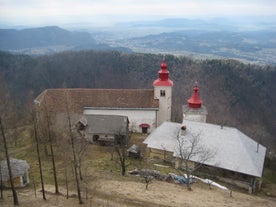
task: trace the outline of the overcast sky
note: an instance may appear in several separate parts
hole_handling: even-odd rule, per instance
[[[120,21],[142,20],[167,18],[172,17],[183,17],[187,18],[210,17],[251,16],[276,15],[276,0],[0,0],[0,22],[16,25],[43,25],[48,24],[55,25],[80,22],[87,22],[103,24],[109,24]]]

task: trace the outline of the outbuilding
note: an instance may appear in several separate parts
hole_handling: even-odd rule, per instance
[[[80,130],[80,131],[84,136],[85,139],[91,143],[110,144],[116,143],[120,144],[127,143],[129,138],[129,124],[128,117],[124,116],[112,115],[102,115],[97,114],[93,115],[86,115],[81,118],[78,122],[77,125]]]
[[[25,187],[29,182],[29,176],[28,171],[30,167],[28,163],[24,160],[14,159],[15,158],[10,158],[10,164],[12,173],[12,177],[13,181],[15,187]],[[3,185],[3,187],[11,187],[10,180],[9,172],[8,169],[7,162],[8,161],[4,160],[2,162],[1,160],[0,167],[1,171],[0,172],[0,178],[1,182]]]

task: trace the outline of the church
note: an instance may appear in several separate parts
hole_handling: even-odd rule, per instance
[[[177,123],[171,122],[172,94],[173,82],[169,77],[169,73],[166,62],[162,61],[158,74],[158,78],[154,80],[152,89],[100,89],[78,88],[67,88],[49,89],[45,90],[34,100],[38,114],[38,116],[46,112],[50,117],[55,126],[59,128],[65,127],[68,122],[68,113],[72,123],[77,123],[82,117],[94,115],[102,116],[113,115],[127,117],[128,121],[129,131],[141,133],[149,133],[149,135],[144,141],[148,149],[149,155],[152,159],[161,159],[175,163],[176,167],[179,160],[179,149],[177,149],[177,140],[180,138],[189,140],[193,135],[197,135],[200,141],[200,145],[205,149],[209,149],[214,152],[214,156],[210,159],[203,161],[198,156],[190,157],[191,167],[199,163],[204,165],[203,169],[210,174],[217,175],[218,178],[226,182],[234,182],[241,187],[248,188],[252,190],[256,189],[258,178],[262,177],[266,148],[235,128],[207,123],[206,122],[208,113],[199,95],[199,88],[197,84],[194,86],[193,93],[187,104],[183,105],[183,123]]]
[[[170,80],[166,62],[162,61],[158,74],[158,78],[153,83],[153,89],[100,89],[78,88],[65,88],[45,89],[34,101],[38,114],[42,114],[43,112],[47,111],[52,121],[56,127],[64,127],[64,123],[66,123],[67,114],[70,114],[70,118],[72,119],[72,123],[76,123],[82,116],[95,114],[100,115],[112,115],[127,116],[129,121],[129,127],[130,131],[142,133],[150,133],[164,121],[171,121],[172,93],[173,81]]]

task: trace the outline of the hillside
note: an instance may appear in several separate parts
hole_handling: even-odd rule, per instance
[[[173,121],[181,121],[182,117],[182,111],[181,107],[191,95],[194,82],[198,80],[201,96],[208,110],[208,122],[236,127],[267,147],[268,150],[275,149],[276,121],[276,98],[275,94],[276,86],[276,68],[273,66],[262,66],[247,64],[232,60],[207,60],[197,61],[184,57],[178,57],[167,55],[165,57],[170,73],[170,77],[174,81],[173,98]],[[11,90],[18,106],[21,107],[26,101],[26,95],[32,90],[36,96],[47,88],[71,87],[110,88],[151,88],[153,80],[157,78],[158,71],[163,57],[162,55],[143,54],[127,54],[116,52],[109,52],[81,51],[79,52],[66,52],[48,56],[33,57],[22,55],[13,55],[6,53],[0,53],[0,74]]]
[[[97,180],[88,182],[88,187],[84,190],[83,195],[86,196],[86,192],[90,192],[85,199],[83,205],[79,205],[75,195],[74,189],[70,189],[69,195],[69,199],[62,195],[54,195],[54,185],[46,185],[47,195],[47,201],[43,201],[40,192],[35,199],[33,189],[21,189],[18,191],[20,202],[20,206],[39,206],[43,207],[62,206],[72,207],[79,206],[90,207],[88,206],[101,207],[119,207],[123,206],[134,207],[144,206],[151,207],[180,207],[184,206],[197,207],[203,206],[212,207],[218,207],[225,206],[232,207],[241,206],[245,207],[258,206],[274,207],[276,202],[274,198],[256,196],[249,195],[245,193],[234,191],[232,197],[229,196],[229,191],[226,191],[215,188],[209,189],[208,186],[201,183],[197,183],[193,185],[194,191],[188,192],[180,185],[158,181],[153,181],[150,185],[149,190],[145,190],[145,185],[142,179],[126,177],[127,178],[119,178],[115,176],[100,176],[98,175],[93,177],[98,179]],[[12,197],[9,193],[10,199],[0,202],[1,206],[6,207],[11,206],[12,201]],[[62,187],[61,191],[65,196],[66,192],[66,189]]]
[[[49,207],[56,206],[62,206],[73,207],[77,206],[116,207],[122,206],[135,207],[141,206],[154,207],[172,207],[189,206],[193,207],[204,206],[220,207],[223,206],[233,207],[240,206],[266,206],[271,207],[275,205],[275,197],[276,193],[275,184],[271,185],[264,181],[263,186],[263,190],[257,194],[249,195],[243,190],[221,183],[220,184],[227,187],[232,190],[232,196],[230,196],[230,190],[223,190],[214,186],[210,187],[198,180],[192,186],[193,191],[188,191],[183,185],[154,180],[149,185],[148,190],[145,189],[145,182],[143,178],[132,175],[120,176],[120,166],[115,155],[112,160],[109,146],[101,146],[89,144],[82,159],[83,177],[81,184],[81,192],[84,204],[79,206],[76,194],[75,178],[71,169],[72,165],[68,162],[66,167],[64,160],[70,160],[71,151],[67,151],[65,159],[63,152],[66,145],[59,144],[60,140],[54,145],[58,170],[57,176],[59,185],[60,194],[55,194],[55,188],[53,182],[53,173],[50,156],[46,156],[43,150],[41,155],[46,196],[47,200],[43,201],[41,190],[39,173],[34,142],[32,137],[27,128],[21,128],[23,136],[18,140],[16,148],[11,141],[11,155],[28,161],[30,165],[30,182],[28,186],[24,188],[17,189],[17,192],[20,206],[26,207],[33,206]],[[138,168],[145,168],[154,169],[160,171],[165,175],[169,172],[176,173],[175,169],[160,161],[145,162],[146,158],[145,149],[141,150],[145,159],[139,160],[130,158],[127,160],[128,166],[128,171]],[[12,194],[10,190],[4,190],[4,199],[0,199],[0,206],[5,207],[12,206]],[[139,134],[132,134],[131,142],[143,146],[141,142],[145,139],[145,135]],[[67,192],[66,189],[65,169],[68,169],[67,174],[68,178],[67,182],[68,186],[68,200],[66,197]],[[153,165],[160,162],[161,166],[167,165],[166,168]],[[264,194],[268,191],[269,195]],[[41,149],[45,148],[41,146]]]
[[[257,64],[271,64],[275,65],[276,49],[276,41],[275,20],[268,21],[263,18],[251,25],[249,18],[244,23],[238,20],[216,19],[211,20],[187,19],[165,19],[157,21],[143,22],[135,22],[117,23],[116,25],[108,27],[94,27],[91,25],[80,24],[68,26],[71,30],[65,29],[55,26],[49,26],[36,28],[16,29],[0,29],[0,50],[15,53],[34,55],[42,55],[71,50],[113,50],[131,53],[132,51],[136,52],[151,53],[156,54],[161,53],[179,55],[185,55],[196,59],[215,58],[230,58]]]
[[[86,32],[73,32],[60,28],[56,26],[50,26],[46,27],[36,28],[31,28],[19,30],[11,29],[0,29],[0,50],[13,52],[18,53],[37,55],[45,54],[54,53],[67,50],[75,50],[90,49],[107,50],[113,49],[125,51],[130,51],[129,49],[119,48],[112,48],[105,44],[98,44],[93,38],[90,33]]]
[[[168,32],[123,40],[119,41],[119,45],[133,49],[135,51],[145,51],[158,53],[185,54],[198,58],[205,57],[213,58],[215,57],[234,58],[248,62],[252,62],[264,64],[276,64],[275,60],[276,54],[276,46],[275,42],[276,32],[268,30],[256,31],[229,31],[231,30],[217,31],[197,30],[187,30]]]

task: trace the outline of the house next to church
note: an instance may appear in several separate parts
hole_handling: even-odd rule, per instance
[[[180,147],[186,149],[187,151],[191,149],[191,143],[197,143],[192,141],[196,138],[199,140],[193,150],[196,151],[196,149],[210,151],[212,155],[209,159],[203,160],[199,153],[189,157],[190,167],[193,168],[198,165],[201,164],[200,172],[206,175],[213,176],[223,181],[238,185],[238,186],[249,189],[251,192],[260,187],[257,183],[258,179],[262,177],[264,161],[266,152],[266,148],[235,128],[212,124],[206,123],[207,110],[205,106],[202,105],[202,101],[199,96],[199,89],[197,85],[195,85],[193,94],[189,100],[188,98],[188,104],[183,106],[183,123],[164,122],[158,127],[146,138],[144,142],[147,146],[149,155],[151,158],[164,160],[175,163],[176,167],[180,167]],[[188,140],[183,145],[179,145],[179,140]]]
[[[79,88],[64,88],[46,89],[34,100],[38,114],[38,117],[45,115],[49,116],[56,127],[62,128],[68,123],[67,118],[69,113],[72,123],[76,123],[84,115],[116,115],[128,117],[130,131],[137,132],[150,133],[158,126],[165,121],[171,121],[172,91],[173,83],[169,78],[169,73],[166,62],[162,61],[158,75],[158,79],[153,82],[153,89],[101,89]]]

